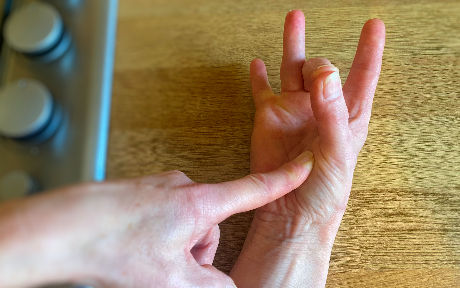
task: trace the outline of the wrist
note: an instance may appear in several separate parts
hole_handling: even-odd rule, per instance
[[[80,252],[73,249],[71,241],[73,237],[71,223],[64,223],[66,208],[62,206],[64,202],[59,199],[63,198],[72,197],[70,191],[63,190],[58,192],[43,194],[20,200],[3,204],[0,208],[0,287],[13,287],[36,286],[45,284],[66,282],[72,283],[84,275],[84,267]],[[59,197],[54,196],[59,193]]]
[[[262,215],[257,211],[241,253],[232,271],[231,275],[239,287],[324,287],[327,275],[333,243],[343,214],[338,213],[326,223],[312,223],[304,217],[298,216],[288,218],[278,219],[280,221],[264,221],[268,215]]]
[[[328,222],[320,223],[312,223],[308,218],[301,215],[297,215],[292,217],[278,216],[277,221],[266,221],[267,215],[261,215],[267,212],[257,210],[246,241],[248,246],[257,246],[266,249],[275,249],[281,253],[290,253],[294,250],[296,254],[300,253],[312,256],[316,253],[318,257],[322,257],[322,252],[330,252],[341,221],[342,213],[336,213],[330,218]]]

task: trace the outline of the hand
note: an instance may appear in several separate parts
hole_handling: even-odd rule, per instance
[[[383,23],[377,19],[370,20],[364,25],[354,61],[343,90],[337,68],[324,58],[316,58],[305,61],[305,21],[302,11],[292,11],[286,16],[283,44],[283,56],[281,68],[281,95],[275,95],[270,88],[264,63],[257,58],[251,63],[250,72],[256,111],[251,146],[251,172],[260,172],[272,170],[307,150],[314,152],[315,163],[311,175],[298,189],[275,201],[257,209],[250,232],[240,257],[231,274],[240,287],[315,287],[324,286],[330,254],[335,236],[347,204],[358,154],[366,139],[373,97],[379,75],[384,44],[385,30]],[[299,264],[298,254],[303,257]]]
[[[218,223],[233,214],[259,207],[295,189],[306,179],[313,165],[312,153],[305,153],[273,172],[253,174],[235,181],[216,184],[196,184],[180,172],[175,171],[132,180],[122,180],[97,184],[86,184],[36,196],[17,202],[11,202],[0,206],[0,287],[20,287],[62,282],[82,283],[102,287],[235,287],[231,278],[211,266],[219,239]]]

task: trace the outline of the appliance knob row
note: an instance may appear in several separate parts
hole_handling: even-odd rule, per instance
[[[14,50],[24,55],[29,58],[47,62],[55,60],[64,54],[70,46],[71,39],[64,26],[62,18],[58,10],[51,5],[43,2],[35,1],[23,6],[14,11],[6,20],[4,28],[4,36],[7,44]]]
[[[27,143],[39,143],[51,137],[58,128],[61,116],[60,110],[48,88],[38,80],[30,79],[19,79],[0,88],[0,137]],[[6,20],[4,27],[3,34],[6,44],[14,51],[33,61],[48,62],[56,60],[66,53],[71,45],[71,38],[65,27],[63,20],[58,10],[48,3],[37,1],[33,1],[15,9]],[[14,170],[0,176],[0,202],[9,199],[25,196],[37,190],[37,182],[26,171]]]
[[[42,141],[50,137],[57,128],[57,121],[60,115],[59,110],[53,99],[50,92],[44,84],[36,80],[30,79],[21,79],[16,82],[7,84],[0,89],[0,136],[21,141],[25,140]],[[47,61],[56,60],[68,50],[71,42],[70,37],[66,30],[61,16],[58,10],[50,4],[39,1],[33,1],[21,6],[14,10],[6,20],[3,33],[7,44],[13,50],[32,60]]]

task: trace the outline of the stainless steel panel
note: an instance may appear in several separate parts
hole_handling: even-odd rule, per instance
[[[111,89],[116,26],[117,0],[51,0],[46,2],[52,4],[60,11],[66,28],[72,39],[71,48],[59,59],[49,63],[32,60],[10,49],[3,43],[0,61],[0,84],[4,85],[21,78],[32,78],[43,82],[51,92],[63,116],[56,134],[49,140],[41,144],[23,143],[0,137],[0,177],[11,170],[25,170],[36,180],[42,190],[84,181],[103,180],[105,175],[106,152],[108,135]],[[31,0],[14,0],[12,11],[13,11]]]

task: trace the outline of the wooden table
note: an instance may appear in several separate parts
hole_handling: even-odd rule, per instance
[[[362,24],[369,18],[380,17],[387,25],[387,39],[381,79],[376,93],[368,140],[359,158],[349,205],[334,246],[329,272],[328,287],[459,287],[460,283],[460,114],[460,17],[460,1],[364,1],[335,1],[313,0],[296,1],[128,0],[121,0],[120,4],[108,168],[108,178],[131,177],[178,168],[197,181],[217,182],[241,177],[249,172],[249,145],[254,111],[248,78],[248,63],[256,56],[266,61],[272,86],[279,90],[279,68],[282,50],[282,30],[285,13],[294,8],[302,9],[307,17],[306,47],[308,56],[326,56],[339,67],[344,80],[349,71]],[[228,272],[239,253],[251,219],[251,213],[234,216],[221,224],[222,236],[215,263],[218,268]]]

